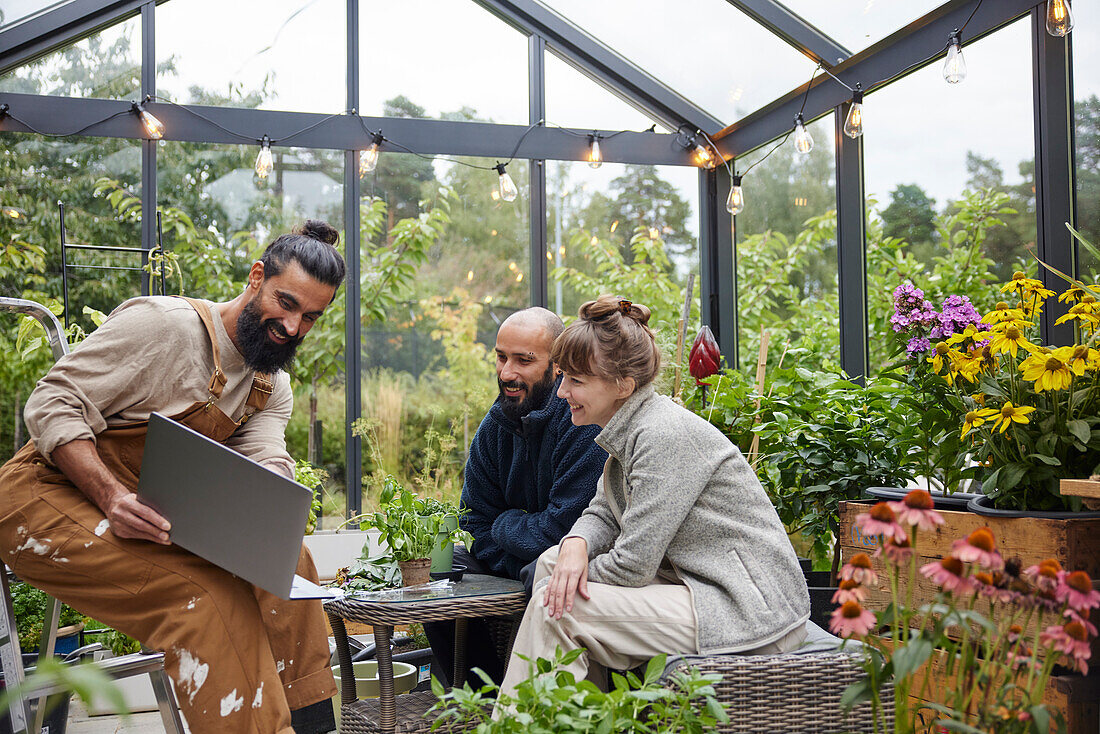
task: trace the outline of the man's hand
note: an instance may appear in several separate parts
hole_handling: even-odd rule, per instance
[[[148,540],[163,545],[170,545],[169,535],[170,525],[165,518],[150,507],[142,503],[134,493],[124,492],[120,494],[103,509],[108,520],[112,531],[117,537]]]
[[[163,545],[170,545],[169,535],[170,525],[167,520],[153,509],[143,504],[111,473],[97,453],[94,442],[87,439],[78,439],[54,448],[51,456],[52,460],[83,494],[101,510],[108,519],[112,531],[117,537],[148,540]]]
[[[550,607],[549,613],[552,618],[560,619],[563,614],[572,610],[575,593],[586,600],[590,598],[587,588],[587,576],[588,564],[587,543],[585,539],[571,536],[562,542],[556,564],[543,598],[543,604]]]

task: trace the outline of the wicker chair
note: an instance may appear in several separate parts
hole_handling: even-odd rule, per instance
[[[880,725],[875,728],[871,704],[866,701],[846,712],[840,705],[841,696],[848,686],[864,677],[860,654],[851,643],[840,649],[841,640],[807,621],[808,640],[798,652],[778,655],[695,655],[670,658],[665,671],[666,678],[673,670],[694,666],[704,673],[718,673],[724,677],[716,686],[718,698],[727,708],[730,721],[717,727],[717,732],[798,732],[802,734],[822,734],[887,731],[893,731],[891,693],[889,689],[883,690]]]

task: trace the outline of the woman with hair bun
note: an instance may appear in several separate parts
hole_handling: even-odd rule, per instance
[[[606,294],[580,307],[579,316],[555,341],[551,357],[564,374],[557,394],[569,403],[574,424],[602,426],[596,442],[610,454],[593,500],[560,544],[540,556],[535,578],[535,590],[520,627],[502,690],[510,694],[530,673],[528,659],[553,658],[555,648],[588,650],[567,667],[579,679],[602,666],[629,670],[657,654],[731,653],[760,654],[787,652],[803,643],[809,611],[808,592],[793,548],[772,505],[754,473],[737,448],[717,428],[652,388],[660,366],[660,353],[648,324],[648,307]]]

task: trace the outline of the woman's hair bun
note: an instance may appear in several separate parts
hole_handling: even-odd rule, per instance
[[[617,313],[624,317],[629,318],[644,326],[648,325],[651,314],[650,309],[642,304],[632,302],[624,298],[605,294],[600,296],[595,300],[583,304],[579,310],[580,318],[593,321],[605,319]]]
[[[335,245],[339,236],[338,230],[322,220],[307,220],[297,231],[297,233],[331,245]]]

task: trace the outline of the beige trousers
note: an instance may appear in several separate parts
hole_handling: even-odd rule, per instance
[[[531,663],[519,657],[552,659],[558,646],[564,652],[582,647],[588,651],[566,667],[578,680],[587,677],[602,688],[606,686],[605,668],[627,670],[643,664],[657,654],[694,654],[698,652],[696,638],[697,623],[690,592],[685,585],[658,580],[644,587],[626,587],[590,582],[588,588],[590,599],[575,596],[573,610],[558,619],[551,618],[543,601],[543,593],[558,558],[558,546],[553,546],[540,556],[536,569],[533,594],[520,626],[501,690],[502,694],[513,695],[517,685],[532,674]],[[799,627],[778,640],[742,654],[775,654],[793,650],[805,641],[805,628]]]

